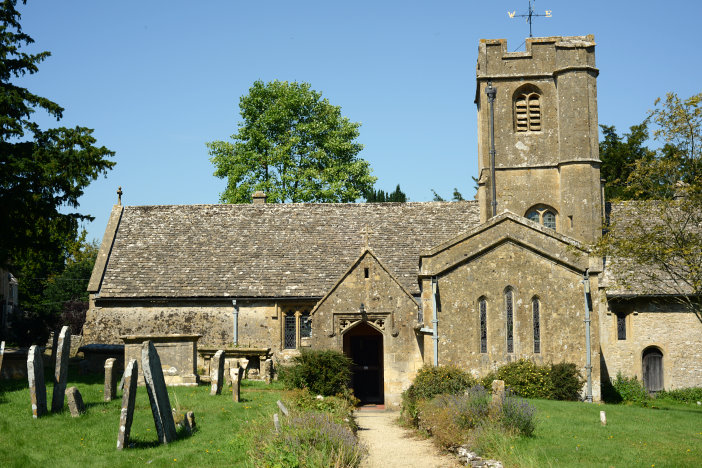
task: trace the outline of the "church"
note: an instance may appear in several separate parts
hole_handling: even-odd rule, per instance
[[[353,391],[362,401],[398,407],[401,395],[423,365],[456,365],[479,377],[513,360],[524,358],[540,363],[575,362],[583,374],[592,373],[592,398],[600,399],[600,383],[620,373],[642,379],[649,391],[702,385],[702,322],[673,301],[663,304],[652,300],[655,290],[633,295],[616,287],[617,280],[587,248],[601,236],[606,205],[609,217],[637,215],[619,204],[606,204],[600,172],[594,36],[527,38],[525,51],[508,53],[506,40],[480,40],[475,95],[478,117],[479,190],[475,201],[438,202],[319,204],[267,204],[265,194],[257,191],[248,205],[113,206],[89,287],[90,305],[84,329],[83,343],[121,343],[120,336],[139,334],[199,334],[198,347],[268,348],[278,366],[305,348],[341,350],[354,361]]]

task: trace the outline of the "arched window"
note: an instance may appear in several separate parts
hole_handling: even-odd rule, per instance
[[[532,300],[533,331],[534,353],[538,354],[541,350],[541,335],[540,331],[541,327],[540,320],[540,303],[538,298],[534,297]]]
[[[525,217],[548,228],[556,230],[556,221],[557,217],[555,209],[546,205],[540,204],[530,208],[526,213]]]
[[[505,290],[506,325],[507,353],[514,353],[514,334],[513,291],[510,287]]]
[[[480,331],[480,353],[487,353],[487,303],[485,298],[481,298],[479,301],[479,309]]]
[[[541,97],[538,88],[532,85],[526,85],[518,90],[515,94],[514,99],[514,108],[515,128],[517,132],[541,131],[541,116],[540,105]]]

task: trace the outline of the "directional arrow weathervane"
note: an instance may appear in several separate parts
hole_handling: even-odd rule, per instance
[[[529,25],[529,37],[533,37],[532,32],[532,23],[534,17],[542,17],[551,18],[551,10],[546,10],[544,14],[539,14],[534,12],[532,5],[532,0],[529,1],[528,13],[524,14],[516,14],[516,10],[511,12],[507,11],[510,18],[521,17],[526,18],[526,21]]]

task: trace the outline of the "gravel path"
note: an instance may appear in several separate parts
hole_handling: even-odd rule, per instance
[[[460,466],[455,457],[447,455],[441,455],[430,440],[418,438],[410,431],[401,427],[395,423],[400,413],[380,410],[359,410],[355,414],[359,429],[358,434],[360,441],[368,447],[369,455],[361,464],[361,468],[455,468]]]

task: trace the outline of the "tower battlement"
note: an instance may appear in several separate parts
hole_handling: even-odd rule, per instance
[[[526,51],[508,52],[507,39],[480,39],[479,50],[476,73],[479,80],[519,77],[527,78],[550,77],[561,72],[575,68],[580,69],[589,69],[596,74],[594,50],[595,46],[594,35],[585,36],[559,36],[526,38]]]

